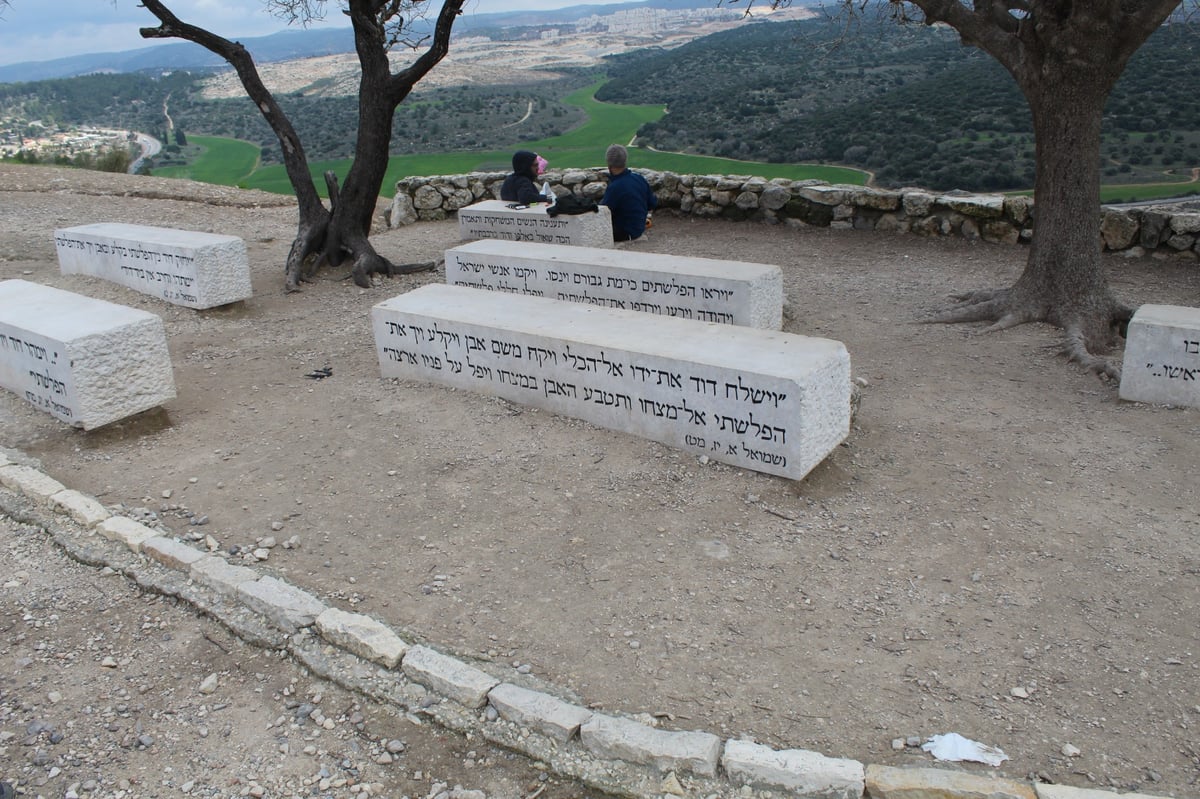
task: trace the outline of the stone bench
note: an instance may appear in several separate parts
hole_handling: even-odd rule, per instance
[[[1200,308],[1163,305],[1142,305],[1137,309],[1128,326],[1119,393],[1122,399],[1152,403],[1200,407]]]
[[[620,250],[493,240],[482,240],[445,251],[446,283],[499,292],[522,294],[705,321],[776,330],[782,325],[782,276],[778,266]]]
[[[33,404],[74,427],[90,430],[163,404],[176,396],[163,322],[154,314],[22,280],[0,281],[0,384]]]
[[[55,230],[55,240],[61,272],[65,274],[84,274],[102,278],[179,305],[199,309],[224,305],[249,298],[252,293],[245,243],[238,237],[165,228],[119,223],[97,223]]]
[[[461,240],[491,239],[577,246],[612,248],[613,243],[610,211],[602,205],[597,213],[550,216],[545,205],[538,205],[523,209],[509,208],[510,203],[498,200],[489,200],[461,208],[457,213]]]
[[[460,286],[428,285],[376,305],[370,313],[382,376],[433,381],[580,418],[602,427],[634,434],[742,467],[799,480],[848,436],[850,416],[850,360],[844,345],[837,341],[741,327],[724,326],[537,297],[490,293]]]

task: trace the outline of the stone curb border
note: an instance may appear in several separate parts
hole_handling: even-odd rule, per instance
[[[708,732],[666,730],[629,718],[603,714],[542,691],[503,680],[478,667],[420,644],[410,644],[375,618],[327,606],[317,598],[285,582],[203,552],[126,517],[111,514],[97,499],[70,489],[35,468],[17,462],[27,458],[0,450],[0,485],[17,495],[11,499],[0,491],[0,512],[20,522],[45,528],[70,557],[89,565],[112,567],[146,589],[185,600],[252,644],[286,651],[309,670],[348,689],[401,708],[418,724],[426,717],[469,738],[476,736],[545,763],[550,770],[605,792],[624,796],[739,797],[780,795],[824,799],[1160,799],[1149,795],[1025,782],[934,768],[903,768],[866,764],[799,749],[775,750],[748,740],[723,740]]]

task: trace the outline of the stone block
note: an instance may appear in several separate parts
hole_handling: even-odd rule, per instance
[[[260,576],[253,569],[232,564],[219,557],[209,555],[199,559],[192,564],[189,571],[190,578],[195,582],[210,588],[223,596],[233,599],[239,597],[239,587],[244,583],[257,580]]]
[[[154,314],[22,280],[0,281],[0,385],[68,424],[88,430],[160,405],[176,396],[163,322]]]
[[[873,765],[868,765],[866,769],[866,795],[872,799],[1037,799],[1034,789],[1026,783],[956,771],[928,768],[901,768]]]
[[[50,496],[49,502],[56,511],[68,515],[76,522],[86,527],[91,528],[108,518],[112,515],[102,504],[95,499],[78,491],[67,489]]]
[[[498,239],[513,241],[607,248],[614,246],[610,212],[607,207],[601,206],[597,213],[550,216],[545,205],[538,205],[522,209],[509,209],[507,201],[487,200],[459,209],[457,213],[461,240]]]
[[[407,643],[379,621],[363,615],[347,612],[330,607],[316,618],[316,626],[321,636],[327,641],[365,659],[382,665],[389,669],[395,668],[408,649]]]
[[[36,469],[16,464],[0,467],[0,484],[12,491],[17,492],[31,499],[44,504],[48,504],[51,497],[65,490],[65,486]]]
[[[486,703],[488,694],[500,681],[488,674],[451,657],[424,646],[413,646],[405,653],[401,665],[403,671],[409,678],[430,688],[435,692],[469,708],[480,708]]]
[[[750,741],[730,740],[725,744],[722,765],[732,781],[744,785],[756,785],[784,788],[811,799],[860,799],[864,789],[864,766],[859,761],[827,757],[812,751],[793,749],[778,751]]]
[[[1200,407],[1200,308],[1162,305],[1143,305],[1137,309],[1128,326],[1119,394],[1125,400],[1193,407]]]
[[[257,580],[241,583],[237,588],[238,597],[247,607],[265,617],[282,629],[290,633],[314,624],[317,617],[327,609],[326,605],[310,594],[274,577],[264,576]]]
[[[112,516],[98,524],[95,529],[104,538],[124,545],[134,552],[140,552],[144,543],[161,534],[154,530],[126,517],[120,516]]]
[[[1034,788],[1039,799],[1164,799],[1160,796],[1130,792],[1125,793],[1089,788],[1079,788],[1062,785],[1035,783]]]
[[[722,743],[717,736],[703,732],[681,732],[660,730],[630,720],[594,713],[580,728],[581,742],[592,754],[604,759],[626,761],[654,767],[663,773],[686,770],[702,776],[715,776]]]
[[[554,740],[565,743],[578,733],[580,727],[594,715],[592,710],[568,703],[553,696],[506,683],[502,683],[491,690],[487,698],[501,717],[522,727],[531,729]]]
[[[850,360],[841,342],[774,331],[717,325],[528,296],[495,294],[456,286],[427,285],[375,306],[371,314],[382,376],[426,380],[501,397],[671,445],[700,456],[795,479],[803,477],[848,435],[850,416]]]
[[[151,559],[166,567],[183,571],[190,571],[191,566],[198,561],[209,556],[194,547],[164,536],[158,535],[142,542],[141,551]]]
[[[61,272],[65,274],[83,274],[98,277],[185,307],[204,309],[244,300],[252,295],[246,247],[241,239],[233,236],[123,223],[97,223],[55,230],[55,240]]]
[[[783,296],[781,271],[778,266],[633,251],[494,240],[481,240],[445,251],[446,283],[491,291],[551,298],[612,308],[628,309],[675,317],[774,330],[781,327]]]

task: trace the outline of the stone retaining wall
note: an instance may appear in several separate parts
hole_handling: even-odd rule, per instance
[[[638,169],[656,193],[663,211],[693,216],[850,229],[906,232],[930,236],[956,235],[998,243],[1026,243],[1032,238],[1034,202],[1030,197],[951,192],[943,194],[916,188],[890,190],[848,185],[834,185],[814,180],[797,181],[744,176],[688,175]],[[1200,211],[1171,209],[1167,205],[1141,208],[1102,208],[1102,237],[1105,250],[1124,251],[1131,257],[1154,256],[1200,260]],[[387,220],[392,228],[418,221],[447,219],[459,209],[482,200],[496,199],[506,173],[473,173],[460,175],[407,178],[398,182]],[[597,200],[603,195],[607,178],[604,170],[578,169],[547,172],[543,177],[559,195],[568,193]]]

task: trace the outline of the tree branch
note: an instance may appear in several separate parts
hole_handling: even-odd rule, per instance
[[[252,57],[243,45],[226,39],[199,27],[182,22],[172,11],[159,0],[142,0],[142,5],[162,23],[156,28],[142,28],[138,31],[143,38],[179,38],[198,44],[224,59],[235,69],[248,95],[252,99],[280,142],[286,170],[296,194],[302,216],[326,213],[311,176],[301,141],[290,121],[262,81]]]

